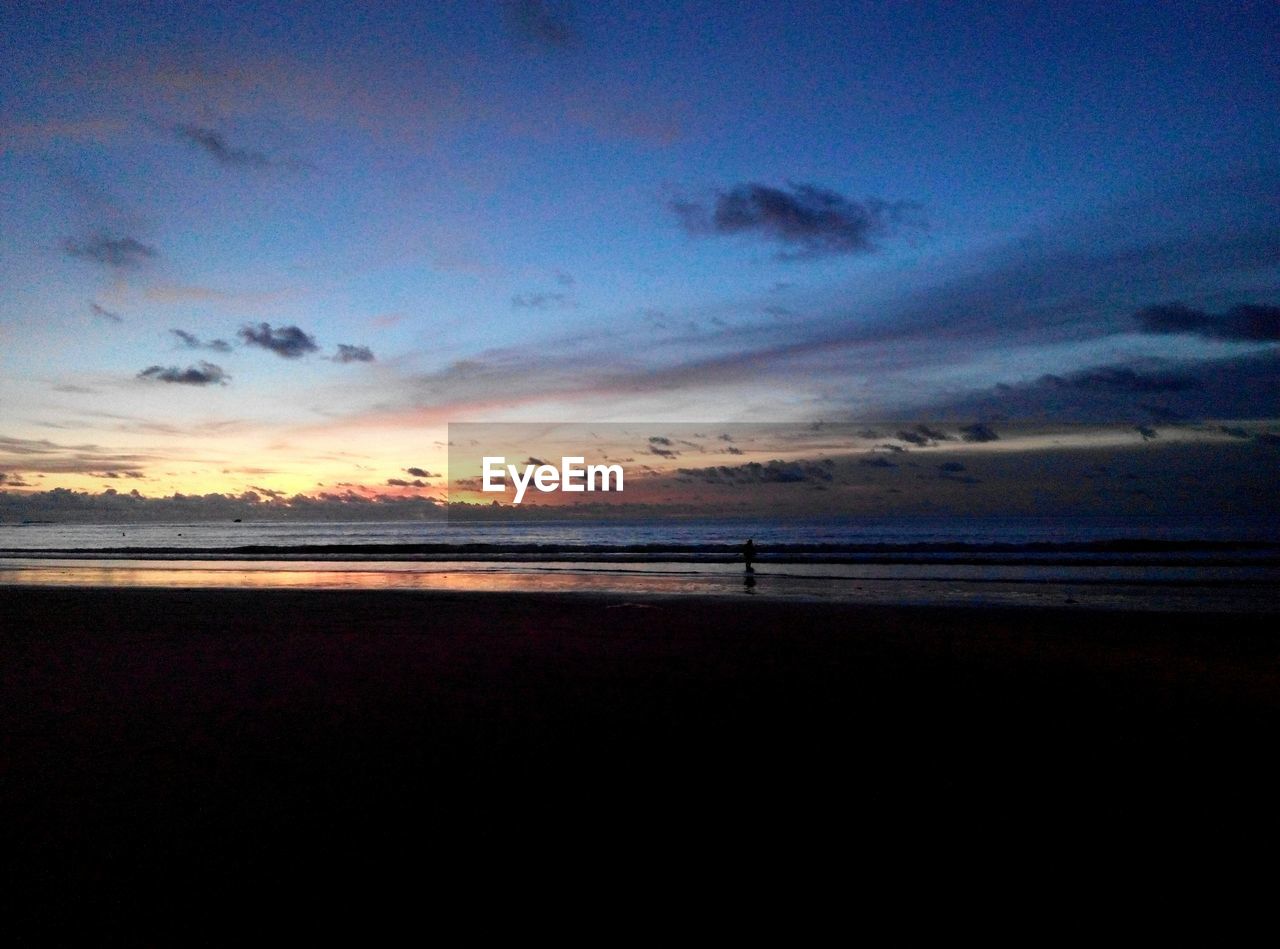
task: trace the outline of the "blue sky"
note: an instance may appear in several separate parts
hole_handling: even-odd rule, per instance
[[[128,472],[144,492],[242,491],[265,480],[281,491],[374,490],[408,466],[433,467],[445,422],[513,419],[719,421],[1042,415],[1138,422],[1275,418],[1280,256],[1279,192],[1280,12],[1274,4],[475,3],[427,4],[6,4],[0,16],[0,216],[0,470],[22,488],[102,490],[105,471]]]

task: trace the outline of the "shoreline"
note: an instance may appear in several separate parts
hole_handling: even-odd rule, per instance
[[[26,558],[0,561],[0,588],[132,588],[378,590],[581,593],[628,595],[722,596],[756,600],[823,601],[871,604],[961,605],[974,600],[981,605],[1071,606],[1077,609],[1176,609],[1180,611],[1270,615],[1280,611],[1275,572],[1272,568],[1216,566],[1170,567],[1136,564],[1121,568],[1030,565],[972,565],[948,563],[901,565],[787,565],[762,563],[749,574],[738,564],[485,562],[217,560],[130,560]]]

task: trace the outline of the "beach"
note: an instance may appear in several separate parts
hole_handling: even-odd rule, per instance
[[[439,868],[526,865],[554,852],[606,868],[661,854],[663,861],[758,861],[828,852],[880,853],[965,839],[1059,842],[1076,830],[1190,834],[1228,821],[1268,821],[1277,786],[1269,768],[1280,722],[1280,652],[1268,618],[1248,615],[879,605],[725,597],[393,591],[43,588],[1,587],[3,702],[6,894],[14,907],[53,919],[78,910],[128,920],[142,894],[178,905],[302,884],[377,879],[402,858]]]

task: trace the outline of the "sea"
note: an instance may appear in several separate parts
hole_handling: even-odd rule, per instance
[[[0,524],[0,585],[226,587],[584,593],[784,597],[906,604],[1064,606],[1085,609],[1147,609],[1275,613],[1280,607],[1280,521],[1273,517],[1219,516],[1211,517],[932,517],[784,519],[700,518],[631,521],[401,521],[349,523],[289,521],[109,524]],[[747,571],[741,547],[750,538],[759,552]]]

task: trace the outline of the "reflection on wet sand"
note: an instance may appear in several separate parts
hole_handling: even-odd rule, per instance
[[[696,572],[641,570],[574,570],[571,565],[514,569],[481,562],[448,564],[393,563],[360,565],[330,563],[258,562],[251,565],[218,561],[173,563],[140,561],[122,562],[32,561],[17,566],[12,562],[0,566],[0,584],[13,585],[116,587],[265,588],[336,590],[381,589],[500,592],[509,591],[577,592],[726,593],[733,590],[732,572]]]
[[[1105,579],[1061,570],[1059,577],[1041,568],[994,569],[957,566],[906,567],[818,565],[779,566],[761,574],[732,564],[631,564],[607,568],[598,563],[388,562],[296,561],[255,561],[60,560],[15,558],[0,560],[0,585],[99,587],[446,591],[461,592],[560,592],[805,598],[873,603],[909,603],[1093,607],[1115,609],[1177,609],[1273,613],[1279,609],[1272,582],[1254,575],[1259,571],[1239,571],[1200,582],[1139,575]]]

